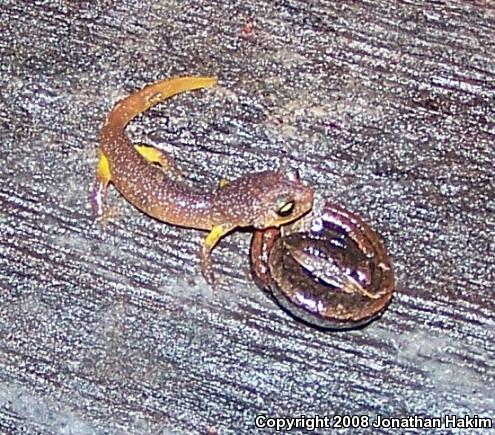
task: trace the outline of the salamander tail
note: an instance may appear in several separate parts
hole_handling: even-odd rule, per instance
[[[182,92],[211,87],[218,83],[215,77],[178,77],[159,81],[145,87],[141,90],[130,95],[119,102],[110,113],[107,118],[105,126],[113,131],[118,130],[123,130],[132,119],[159,103],[166,99]]]

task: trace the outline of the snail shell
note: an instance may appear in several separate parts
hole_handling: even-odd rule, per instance
[[[279,230],[273,228],[256,232],[251,243],[251,258],[252,272],[256,282],[265,290],[287,311],[295,317],[311,325],[331,329],[348,329],[358,327],[368,323],[382,314],[391,300],[395,289],[395,281],[390,258],[381,239],[371,227],[358,216],[335,204],[327,202],[319,213],[313,212],[290,225]]]

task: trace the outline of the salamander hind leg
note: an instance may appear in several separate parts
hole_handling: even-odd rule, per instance
[[[231,182],[227,179],[223,177],[219,180],[217,188],[220,189],[221,189],[229,185],[230,183]]]
[[[101,152],[99,159],[96,176],[90,199],[92,208],[93,217],[97,219],[101,219],[108,215],[107,202],[108,190],[108,186],[111,180],[111,175],[108,160],[105,155]]]
[[[108,207],[107,203],[108,191],[108,187],[111,180],[111,174],[108,159],[101,152],[98,164],[96,176],[92,192],[90,198],[92,209],[92,213],[94,218],[105,226],[111,219],[116,217],[120,214],[117,209]]]
[[[166,171],[171,173],[176,176],[182,178],[183,174],[173,158],[165,152],[154,147],[145,145],[134,145],[135,149],[149,162],[152,163],[157,164],[161,167]]]
[[[204,240],[200,252],[200,265],[202,273],[206,281],[213,287],[215,284],[215,279],[212,266],[211,253],[213,249],[220,239],[231,230],[234,228],[229,225],[217,225],[212,229],[208,235]]]

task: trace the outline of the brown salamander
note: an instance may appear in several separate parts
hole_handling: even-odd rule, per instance
[[[313,189],[304,185],[296,174],[279,171],[266,171],[248,174],[230,182],[221,183],[218,188],[207,191],[200,191],[193,189],[173,174],[176,170],[175,162],[167,153],[150,146],[134,145],[125,133],[125,128],[134,118],[167,98],[186,91],[210,87],[216,84],[216,79],[209,77],[183,77],[159,81],[143,88],[120,101],[109,114],[101,131],[100,146],[100,156],[92,198],[93,213],[99,218],[107,216],[106,198],[110,181],[124,197],[137,208],[158,220],[175,225],[209,231],[200,251],[201,272],[209,283],[214,282],[210,253],[221,237],[236,228],[251,227],[258,229],[277,227],[297,219],[312,209],[314,193]]]

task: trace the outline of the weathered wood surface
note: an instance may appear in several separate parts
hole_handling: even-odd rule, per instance
[[[255,415],[283,416],[353,414],[438,417],[447,414],[495,417],[494,317],[495,247],[495,8],[492,2],[290,1],[98,1],[25,2],[4,0],[0,6],[1,103],[0,232],[0,433],[154,433],[203,434],[214,427],[220,434],[267,433],[254,427]],[[178,97],[137,120],[129,129],[135,139],[170,150],[193,181],[214,186],[221,175],[233,178],[246,172],[281,166],[300,168],[304,178],[322,194],[361,214],[384,236],[394,260],[398,284],[396,297],[382,319],[361,330],[340,333],[322,332],[295,322],[270,301],[250,280],[248,260],[249,232],[237,233],[224,240],[215,252],[216,272],[224,278],[220,290],[212,293],[199,274],[197,250],[204,233],[170,227],[145,217],[113,192],[110,201],[121,210],[121,218],[104,229],[93,223],[87,199],[94,175],[99,128],[115,100],[155,79],[184,74],[218,75],[221,88]],[[253,35],[242,37],[242,27],[254,19]]]

